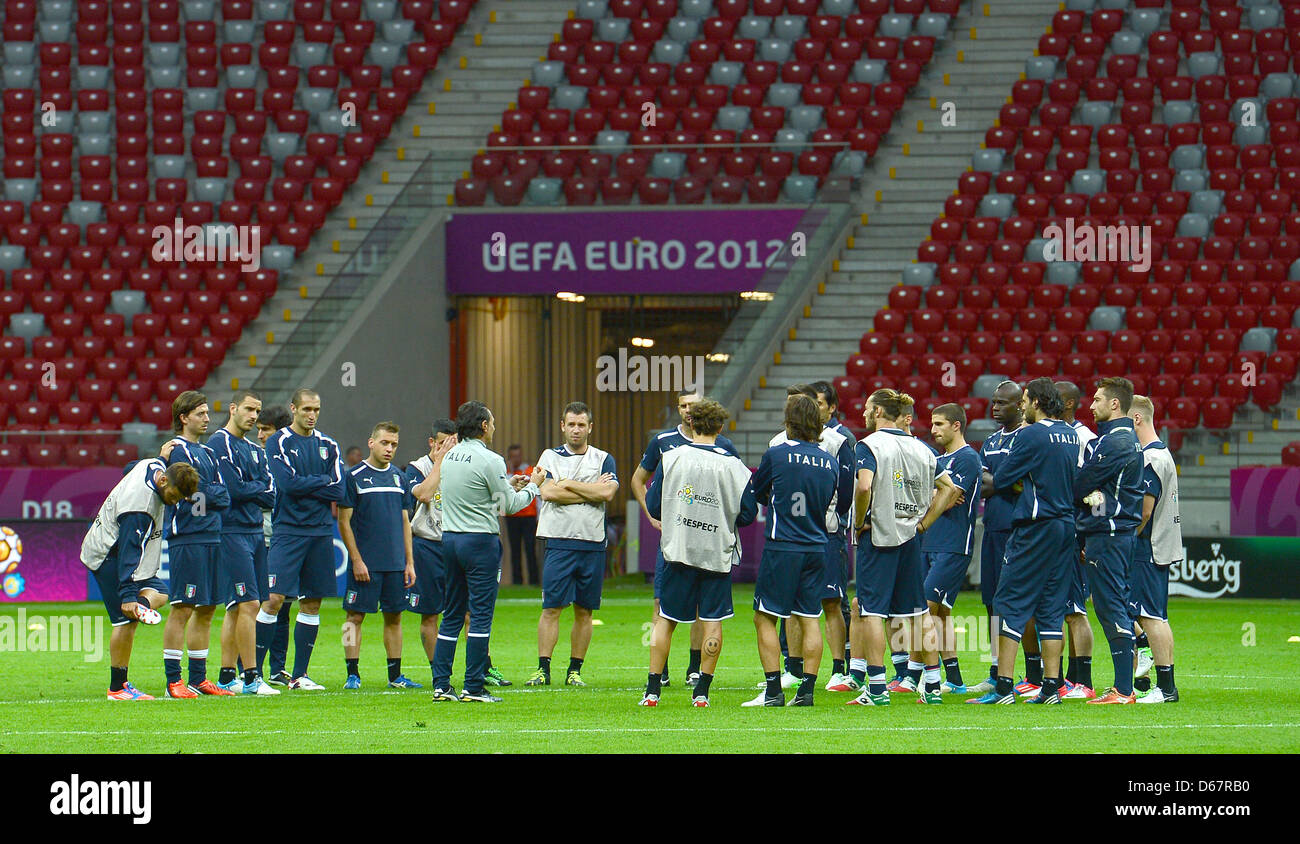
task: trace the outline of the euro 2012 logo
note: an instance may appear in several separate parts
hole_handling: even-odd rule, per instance
[[[904,476],[901,470],[894,470],[893,483],[894,488],[900,490],[904,488]]]
[[[25,589],[25,580],[16,570],[22,558],[22,541],[16,532],[8,527],[0,527],[0,575],[3,579],[0,583],[7,598],[15,598],[22,594]]]
[[[688,484],[680,489],[677,494],[680,501],[685,504],[692,504],[694,501],[694,492],[692,487]]]

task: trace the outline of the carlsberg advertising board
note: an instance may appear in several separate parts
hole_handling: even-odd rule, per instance
[[[1169,594],[1207,599],[1224,598],[1300,598],[1300,537],[1241,537],[1237,538],[1187,538],[1184,543],[1184,560],[1169,566]]]

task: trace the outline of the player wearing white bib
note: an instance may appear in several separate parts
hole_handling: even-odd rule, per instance
[[[412,543],[416,574],[415,584],[406,592],[409,610],[421,615],[421,640],[432,671],[440,615],[445,605],[445,571],[442,554],[442,504],[440,488],[442,458],[456,444],[455,423],[445,417],[434,421],[428,442],[429,452],[407,466],[407,475],[412,494],[417,502],[411,521]]]
[[[1092,628],[1086,613],[1086,605],[1089,595],[1084,574],[1081,539],[1076,536],[1076,552],[1069,567],[1071,578],[1067,592],[1066,625],[1069,641],[1069,664],[1067,672],[1057,674],[1064,677],[1061,699],[1092,699],[1096,697],[1092,687],[1091,664],[1094,641]],[[1064,381],[1054,384],[1066,406],[1061,418],[1074,429],[1079,439],[1079,468],[1083,465],[1087,444],[1096,439],[1096,434],[1074,417],[1082,394],[1073,382]]]
[[[587,443],[592,427],[592,412],[584,402],[570,402],[562,414],[563,445],[545,451],[535,464],[546,473],[541,485],[537,535],[547,540],[542,575],[542,611],[538,624],[538,668],[525,685],[549,685],[551,657],[558,638],[560,613],[571,604],[574,610],[570,660],[565,685],[586,686],[580,674],[592,633],[592,612],[599,608],[606,561],[606,506],[619,487],[613,456]]]

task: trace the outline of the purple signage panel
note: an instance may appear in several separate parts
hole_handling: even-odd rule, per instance
[[[87,521],[37,521],[3,520],[0,529],[0,602],[87,601],[87,570],[80,560],[81,545],[88,527]]]
[[[1230,527],[1232,536],[1300,536],[1300,467],[1258,467],[1233,469],[1230,474]]]
[[[727,293],[759,289],[765,271],[787,244],[805,212],[804,208],[683,211],[612,211],[564,213],[455,214],[446,227],[447,292],[451,295],[551,295],[564,291],[580,294],[676,294]]]
[[[74,519],[93,520],[108,494],[123,476],[121,468],[86,468],[57,467],[53,468],[18,468],[0,469],[0,519]]]
[[[742,550],[740,563],[732,570],[732,581],[740,583],[752,583],[756,581],[764,543],[763,522],[755,521],[749,525],[737,528]],[[661,532],[652,526],[642,509],[640,513],[640,546],[637,558],[638,571],[648,575],[653,574],[660,545]]]

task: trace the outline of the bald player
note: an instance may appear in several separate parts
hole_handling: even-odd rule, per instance
[[[1077,554],[1070,567],[1070,580],[1067,593],[1066,626],[1069,639],[1069,664],[1062,686],[1061,699],[1095,699],[1091,672],[1093,645],[1093,630],[1088,620],[1086,606],[1089,594],[1084,575],[1081,537],[1076,537]],[[1062,380],[1055,385],[1064,403],[1062,419],[1075,430],[1080,442],[1079,467],[1083,466],[1086,445],[1096,439],[1096,433],[1075,418],[1082,393],[1074,383]]]

